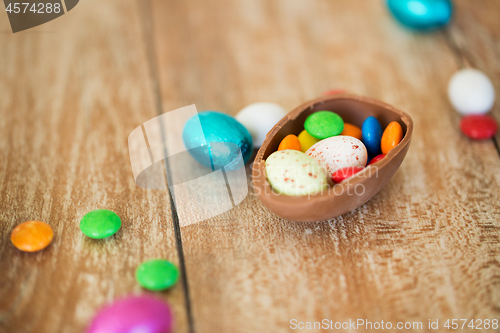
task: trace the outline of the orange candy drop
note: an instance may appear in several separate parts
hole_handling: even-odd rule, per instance
[[[29,252],[33,252],[41,250],[48,246],[51,242],[54,236],[52,228],[47,224],[43,222],[39,221],[29,221],[22,223],[15,227],[11,234],[11,241],[13,245],[17,248],[22,251]]]
[[[301,147],[300,142],[297,136],[292,134],[290,134],[285,137],[281,142],[278,148],[278,151],[290,149],[295,150],[301,151]]]
[[[348,123],[344,123],[344,128],[341,134],[342,135],[354,137],[358,139],[358,140],[362,140],[362,132],[360,128],[354,125]]]
[[[383,133],[381,141],[381,149],[383,154],[386,154],[400,143],[403,137],[403,130],[401,126],[397,121],[392,121],[386,128]]]

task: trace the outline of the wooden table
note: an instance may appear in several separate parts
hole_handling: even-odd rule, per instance
[[[484,70],[500,92],[500,4],[499,0],[457,1],[454,19],[446,30],[418,35],[399,26],[389,15],[382,0],[226,0],[208,1],[180,0],[85,0],[63,17],[33,29],[12,35],[5,13],[0,18],[0,332],[82,332],[100,307],[124,295],[145,293],[135,281],[134,271],[142,261],[160,256],[181,265],[183,278],[175,288],[157,295],[171,304],[175,317],[175,332],[289,332],[294,318],[297,322],[367,320],[373,322],[423,322],[423,327],[407,331],[427,331],[429,320],[438,320],[441,331],[447,319],[500,319],[500,165],[498,138],[476,143],[465,138],[458,129],[460,117],[447,102],[448,78],[460,67],[471,66]],[[194,103],[199,110],[214,109],[233,114],[249,103],[266,100],[282,104],[289,110],[331,88],[341,88],[388,102],[408,112],[416,123],[410,152],[394,177],[377,196],[355,211],[332,220],[313,223],[293,223],[273,215],[252,195],[231,211],[204,222],[181,228],[173,224],[167,191],[140,189],[133,181],[126,138],[133,129],[157,115]],[[55,231],[54,243],[39,253],[21,253],[10,244],[9,234],[16,225],[27,220],[45,220]],[[86,238],[78,228],[81,216],[95,208],[108,208],[122,216],[123,228],[110,239],[96,241]],[[498,101],[492,113],[500,121]]]

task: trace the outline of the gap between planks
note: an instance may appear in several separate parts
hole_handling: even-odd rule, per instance
[[[143,32],[144,45],[150,73],[151,81],[157,114],[159,115],[163,114],[163,108],[160,94],[158,72],[155,44],[153,42],[154,31],[152,25],[153,17],[151,13],[151,0],[143,1],[137,0],[137,4]],[[189,333],[195,333],[192,311],[184,254],[182,242],[182,238],[179,221],[172,194],[167,183],[167,188],[172,214],[172,221],[174,229],[182,283],[184,293]],[[165,180],[169,178],[169,174],[168,159],[165,159],[163,164],[165,173]]]

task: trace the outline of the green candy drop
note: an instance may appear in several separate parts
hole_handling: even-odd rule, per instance
[[[318,111],[308,116],[304,124],[305,130],[312,136],[318,139],[322,140],[330,137],[339,135],[342,133],[344,126],[344,122],[342,118],[337,114],[333,112],[329,111]]]
[[[119,216],[114,212],[109,210],[103,209],[98,209],[90,212],[83,216],[80,222],[80,228],[83,233],[87,236],[94,239],[99,239],[106,238],[113,235],[120,229],[121,225],[121,220]]]
[[[167,289],[175,285],[179,278],[179,270],[174,264],[169,261],[162,259],[154,259],[143,262],[136,270],[136,279],[141,286],[149,290],[155,291],[159,291]]]

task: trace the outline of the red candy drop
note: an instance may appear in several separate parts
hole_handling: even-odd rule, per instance
[[[363,167],[345,167],[347,168],[343,168],[336,171],[332,174],[332,181],[335,183],[339,183],[343,180],[348,178],[361,171],[365,168]]]
[[[334,89],[330,90],[323,92],[323,95],[333,95],[347,93],[347,91],[342,89]]]
[[[484,115],[470,115],[462,118],[460,125],[461,131],[469,138],[477,140],[488,139],[494,136],[497,130],[497,124],[495,120],[491,117]]]
[[[374,158],[369,161],[368,165],[374,164],[375,163],[383,159],[386,155],[387,154],[381,154],[374,157]]]

